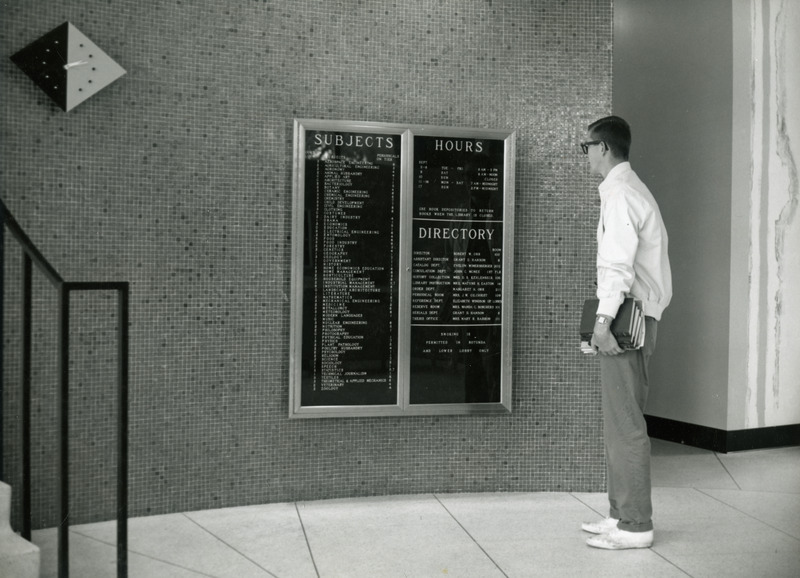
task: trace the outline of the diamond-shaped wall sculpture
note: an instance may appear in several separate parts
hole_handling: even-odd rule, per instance
[[[17,65],[64,110],[68,111],[113,82],[127,72],[94,43],[69,22],[65,22],[13,55],[10,59]]]

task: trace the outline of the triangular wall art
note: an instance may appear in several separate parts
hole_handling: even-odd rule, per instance
[[[94,43],[69,22],[65,22],[10,57],[25,73],[65,111],[69,111],[125,74],[125,70]]]

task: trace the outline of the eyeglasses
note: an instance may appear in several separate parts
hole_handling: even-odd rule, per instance
[[[596,141],[591,141],[581,142],[580,145],[583,154],[588,154],[588,147],[594,145],[600,144],[604,144],[604,141],[600,140],[594,140]]]

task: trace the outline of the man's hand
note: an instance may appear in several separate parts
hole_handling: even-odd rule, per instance
[[[594,326],[593,335],[591,344],[601,355],[617,355],[623,352],[610,330],[610,323],[602,324],[596,322]]]

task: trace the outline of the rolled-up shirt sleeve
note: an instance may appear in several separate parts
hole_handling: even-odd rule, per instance
[[[619,307],[632,286],[635,278],[634,263],[639,242],[638,221],[635,210],[627,201],[626,195],[621,190],[609,195],[603,204],[598,232],[597,275],[597,295],[599,302],[597,313],[615,318]]]

